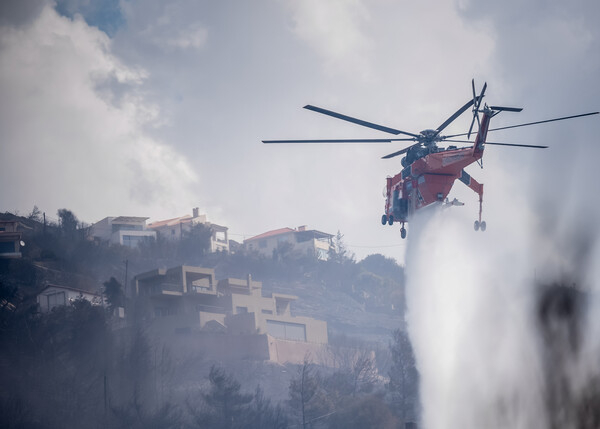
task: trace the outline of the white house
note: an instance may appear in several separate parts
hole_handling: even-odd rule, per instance
[[[244,240],[244,247],[249,250],[255,250],[266,256],[273,256],[275,251],[281,248],[284,243],[289,243],[294,251],[304,254],[314,255],[321,260],[327,260],[329,250],[331,246],[333,235],[315,230],[307,230],[305,226],[301,226],[296,229],[284,228],[266,232],[251,238]]]
[[[169,240],[180,240],[185,234],[190,232],[193,226],[198,224],[202,224],[210,228],[212,232],[210,246],[210,252],[222,251],[229,252],[228,228],[223,226],[208,222],[205,214],[199,216],[199,208],[193,208],[193,215],[187,215],[175,218],[153,222],[147,227],[156,232],[162,237]]]
[[[103,298],[101,294],[75,288],[66,286],[62,286],[49,284],[37,294],[37,301],[42,312],[47,312],[52,310],[52,308],[63,305],[68,305],[78,299],[85,299],[89,301],[94,305],[103,305]]]
[[[156,239],[156,232],[152,230],[147,229],[146,223],[147,217],[119,216],[121,217],[107,217],[93,224],[90,229],[90,233],[92,237],[108,241],[113,244],[118,244],[129,247],[137,247],[139,243],[148,240],[152,240]]]

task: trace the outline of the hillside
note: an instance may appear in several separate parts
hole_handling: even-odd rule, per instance
[[[0,344],[0,372],[7,381],[0,393],[1,422],[16,421],[27,427],[57,427],[78,421],[81,412],[86,415],[86,427],[135,427],[194,427],[202,419],[215,417],[213,413],[205,411],[210,392],[221,396],[217,389],[230,388],[240,401],[240,419],[258,418],[261,423],[249,423],[248,427],[288,427],[290,421],[298,421],[294,390],[300,374],[307,374],[316,396],[306,404],[313,416],[333,416],[322,420],[322,427],[344,427],[357,406],[365,408],[390,424],[404,418],[397,404],[398,388],[386,389],[388,375],[394,370],[402,380],[404,368],[414,369],[414,359],[406,366],[401,359],[412,359],[410,348],[390,348],[390,344],[400,344],[397,328],[402,326],[404,305],[403,268],[382,255],[372,255],[358,262],[345,254],[342,243],[338,243],[327,262],[289,252],[274,259],[239,250],[235,253],[206,253],[206,243],[185,239],[176,243],[159,240],[134,249],[104,243],[88,239],[85,228],[67,228],[9,214],[1,214],[0,219],[18,222],[24,243],[21,259],[0,259]],[[42,315],[36,311],[35,296],[47,283],[103,293],[108,284],[127,284],[137,274],[158,268],[189,265],[213,268],[218,279],[229,277],[244,278],[248,275],[263,283],[263,294],[278,293],[299,296],[292,304],[292,314],[328,321],[330,352],[339,360],[339,368],[318,367],[308,361],[301,365],[242,359],[238,356],[211,358],[200,348],[193,345],[189,350],[172,350],[164,340],[149,335],[135,323],[120,323],[110,312],[79,299],[69,306],[60,306]],[[416,398],[416,378],[412,376],[408,391],[411,398]],[[409,415],[415,415],[414,406],[407,402]]]
[[[267,293],[276,292],[297,295],[299,299],[292,304],[292,313],[328,321],[331,336],[342,335],[387,345],[393,331],[403,325],[404,289],[403,268],[394,261],[381,255],[371,255],[358,262],[347,256],[342,243],[338,243],[338,252],[332,251],[330,260],[322,261],[289,253],[276,260],[239,249],[235,254],[206,253],[206,245],[200,242],[193,245],[187,240],[176,243],[159,240],[146,246],[135,249],[89,240],[84,229],[69,231],[55,225],[44,225],[36,220],[5,213],[1,219],[18,221],[26,244],[22,249],[23,259],[3,261],[0,266],[0,278],[5,283],[19,288],[20,293],[26,296],[35,294],[47,283],[69,286],[101,293],[103,283],[114,277],[123,285],[137,274],[161,267],[188,265],[214,268],[218,279],[229,277],[245,278],[249,273],[254,280],[263,282],[263,291]]]

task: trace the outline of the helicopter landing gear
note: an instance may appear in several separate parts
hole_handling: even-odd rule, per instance
[[[479,205],[479,220],[474,221],[474,230],[476,231],[480,230],[483,232],[485,231],[487,227],[486,222],[481,220],[482,210],[482,190],[480,194]]]
[[[480,230],[483,232],[485,231],[487,226],[485,221],[481,221],[476,220],[474,223],[474,230],[476,231]]]
[[[384,214],[385,215],[382,215],[381,221],[382,225],[385,225],[386,223],[390,225],[393,225],[394,221],[394,219],[393,215],[388,216]]]
[[[383,216],[382,214],[381,222],[384,226],[387,222],[387,224],[392,225],[394,224],[394,216],[392,215],[387,216],[385,213]],[[405,239],[407,235],[407,231],[404,225],[405,225],[405,221],[400,221],[398,222],[402,222],[400,233],[401,233],[401,239]]]

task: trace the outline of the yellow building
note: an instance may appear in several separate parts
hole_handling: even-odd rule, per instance
[[[135,290],[143,316],[156,334],[166,337],[176,334],[194,333],[219,334],[219,338],[209,335],[197,338],[211,338],[213,346],[205,349],[214,351],[225,343],[229,344],[228,353],[246,353],[251,349],[253,356],[263,359],[292,361],[301,360],[306,352],[327,344],[327,322],[307,317],[292,316],[289,304],[298,298],[292,295],[274,293],[263,297],[261,282],[253,281],[249,275],[247,279],[224,279],[216,282],[213,269],[187,266],[179,266],[169,269],[157,269],[134,277]],[[279,350],[292,350],[284,355]]]

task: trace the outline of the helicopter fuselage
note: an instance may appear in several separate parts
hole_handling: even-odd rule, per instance
[[[481,203],[483,192],[483,185],[472,178],[464,171],[465,167],[481,159],[483,155],[485,141],[491,115],[484,114],[473,146],[459,148],[452,146],[445,149],[432,145],[427,148],[416,148],[414,154],[408,153],[402,165],[406,165],[402,171],[395,176],[386,178],[385,219],[387,223],[401,222],[405,223],[418,210],[435,203],[441,203],[445,201],[455,181],[460,180],[479,195]]]

